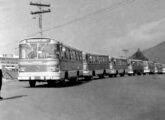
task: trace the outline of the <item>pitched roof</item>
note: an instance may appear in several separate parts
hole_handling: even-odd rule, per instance
[[[144,56],[142,52],[141,52],[139,48],[138,48],[137,52],[136,52],[129,58],[133,59],[142,60],[147,60],[148,62],[148,58]]]

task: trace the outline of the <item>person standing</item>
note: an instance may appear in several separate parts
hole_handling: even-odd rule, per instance
[[[3,74],[2,70],[2,66],[0,64],[0,100],[4,99],[3,98],[2,96],[1,98],[1,94],[2,82]]]

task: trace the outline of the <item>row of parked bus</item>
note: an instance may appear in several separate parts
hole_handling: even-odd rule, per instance
[[[160,63],[158,63],[151,61],[146,61],[134,59],[130,59],[115,57],[98,55],[94,55],[90,54],[86,53],[83,56],[83,76],[86,77],[92,78],[94,76],[104,77],[106,75],[111,76],[109,77],[115,76],[113,77],[120,76],[128,75],[131,76],[138,75],[155,74],[161,74],[165,73],[165,65]],[[94,62],[96,61],[100,61],[92,57],[94,57],[94,56],[99,58],[100,57],[104,57],[101,59],[104,59],[104,62]]]
[[[87,53],[66,45],[55,40],[47,38],[29,38],[31,39],[26,39],[19,42],[19,62],[18,79],[21,81],[29,81],[30,86],[33,87],[35,86],[36,82],[48,82],[49,85],[57,81],[65,82],[63,81],[68,80],[72,82],[76,82],[80,78],[91,79],[95,76],[102,78],[105,76],[113,77],[119,76],[130,75],[128,76],[147,74],[161,74],[165,73],[165,65],[160,63],[156,63],[151,61],[146,61],[116,57],[112,57],[108,55],[102,55]]]

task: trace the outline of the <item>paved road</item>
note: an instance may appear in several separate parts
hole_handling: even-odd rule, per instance
[[[3,92],[2,94],[5,99],[2,101],[0,101],[0,120],[165,120],[165,75],[148,75],[146,76],[126,77],[110,78],[100,79],[96,79],[92,81],[82,81],[75,85],[68,84],[64,85],[60,85],[48,86],[47,84],[41,83],[37,84],[36,88],[30,88],[27,82],[11,81],[5,82],[3,85]]]

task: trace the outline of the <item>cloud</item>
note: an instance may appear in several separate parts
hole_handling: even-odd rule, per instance
[[[159,29],[162,25],[163,24],[165,25],[165,18],[163,19],[162,19],[158,21],[151,22],[146,24],[144,24],[137,28],[131,30],[127,33],[127,37],[130,37],[134,40],[139,40],[137,41],[144,40],[146,41],[160,37],[163,35],[164,35],[165,30],[165,26],[163,28]]]
[[[143,50],[153,46],[161,42],[165,37],[165,18],[160,20],[143,24],[137,27],[137,25],[135,24],[128,24],[127,28],[127,32],[123,35],[118,37],[115,37],[111,38],[111,41],[114,41],[110,44],[107,43],[111,43],[108,40],[104,42],[107,44],[104,46],[108,47],[109,46],[112,50],[113,48],[113,53],[118,55],[120,54],[121,56],[123,52],[122,51],[123,49],[127,49],[129,50],[129,54],[131,54],[133,53],[139,48]],[[112,52],[111,50],[110,52]]]

